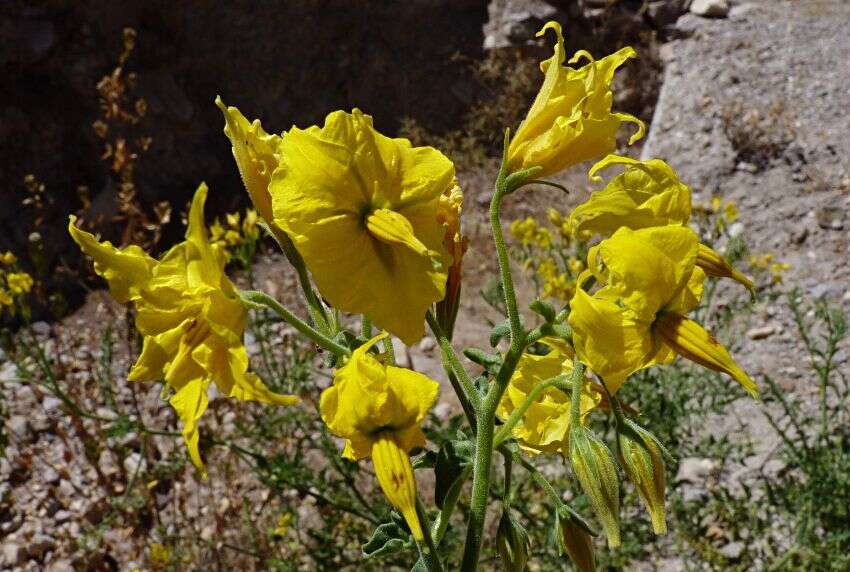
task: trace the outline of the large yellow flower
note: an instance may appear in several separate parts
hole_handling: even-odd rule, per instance
[[[280,146],[280,166],[273,175],[270,187],[275,223],[288,234],[303,257],[322,295],[335,307],[344,311],[363,314],[408,344],[415,343],[424,333],[424,315],[428,306],[444,298],[448,266],[452,261],[443,243],[445,229],[438,217],[441,195],[453,186],[454,166],[442,153],[430,147],[412,147],[408,140],[386,138],[373,128],[371,117],[356,109],[350,114],[339,111],[328,114],[323,128],[290,129]]]
[[[560,452],[568,450],[571,400],[570,395],[555,387],[547,387],[532,403],[512,431],[521,448],[531,454]],[[534,388],[544,381],[560,375],[571,376],[573,369],[573,351],[564,341],[553,338],[545,338],[540,342],[550,347],[551,351],[543,356],[528,354],[522,356],[498,407],[497,414],[505,422],[516,409],[521,407]],[[601,396],[590,388],[590,384],[586,383],[582,394],[581,413],[583,418],[601,402]]]
[[[158,262],[135,245],[120,249],[107,242],[100,242],[91,234],[76,227],[73,215],[69,227],[70,234],[84,252],[94,259],[96,272],[107,280],[112,294],[119,302],[133,301],[137,309],[136,326],[144,337],[142,353],[128,375],[131,381],[151,381],[162,379],[174,392],[170,401],[184,425],[183,434],[193,463],[203,472],[204,468],[199,451],[198,421],[208,406],[207,389],[212,381],[223,394],[241,400],[252,400],[284,406],[297,402],[298,397],[276,394],[269,390],[255,374],[248,372],[249,359],[242,341],[245,327],[246,311],[234,286],[224,273],[225,258],[222,249],[210,245],[203,216],[207,187],[202,184],[196,192],[191,207],[185,241],[173,247]]]
[[[757,387],[722,346],[700,326],[683,316],[697,305],[701,296],[705,274],[696,264],[699,247],[696,235],[689,229],[678,225],[633,230],[623,227],[591,250],[588,256],[588,271],[603,287],[592,295],[579,287],[572,300],[569,322],[573,329],[573,340],[578,358],[602,377],[611,392],[616,391],[631,373],[657,363],[669,363],[677,353],[706,367],[729,374],[753,394]]]
[[[630,46],[597,61],[587,51],[579,51],[567,63],[574,64],[584,58],[589,62],[579,69],[563,66],[566,56],[560,23],[549,21],[536,35],[542,37],[547,29],[553,29],[557,35],[554,55],[541,63],[541,69],[545,75],[541,88],[527,115],[511,141],[508,153],[508,164],[511,171],[534,167],[543,167],[539,176],[551,175],[572,165],[610,153],[616,148],[616,134],[622,121],[636,123],[639,129],[629,140],[630,145],[644,136],[645,125],[631,114],[612,112],[613,95],[610,88],[616,69],[636,53]]]
[[[439,384],[426,376],[408,369],[385,365],[369,350],[387,334],[382,334],[356,349],[346,364],[336,372],[333,385],[322,393],[320,403],[321,416],[331,431],[346,440],[343,457],[356,460],[371,456],[379,483],[388,499],[403,515],[416,539],[421,540],[423,536],[415,508],[416,484],[408,454],[411,449],[425,446],[425,437],[419,426],[437,398]]]
[[[589,232],[609,236],[622,226],[635,230],[654,226],[677,225],[687,225],[691,215],[691,192],[667,163],[659,159],[643,161],[615,155],[609,155],[592,166],[588,174],[592,181],[601,181],[598,172],[611,166],[622,165],[626,167],[624,171],[610,180],[602,190],[593,193],[587,201],[577,206],[570,214],[569,225],[573,232]],[[697,264],[710,276],[732,278],[752,290],[753,282],[733,267],[718,253],[704,244],[698,244]]]
[[[224,115],[225,121],[224,132],[231,142],[233,155],[244,184],[257,211],[266,222],[271,224],[273,217],[271,198],[269,187],[272,174],[278,165],[278,154],[282,136],[266,133],[258,119],[250,123],[237,108],[225,106],[220,96],[214,101]]]

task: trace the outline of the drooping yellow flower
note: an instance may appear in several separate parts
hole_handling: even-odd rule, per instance
[[[273,219],[272,204],[269,189],[271,177],[279,162],[278,155],[282,136],[266,133],[258,119],[250,123],[236,107],[226,107],[220,96],[214,101],[224,115],[225,121],[224,133],[231,141],[233,154],[244,184],[255,207],[263,219],[271,225]]]
[[[25,294],[30,292],[34,283],[32,278],[27,272],[15,272],[6,274],[6,279],[9,291],[14,295],[18,295]]]
[[[513,429],[512,433],[522,449],[531,454],[564,452],[568,449],[571,400],[570,395],[555,387],[548,387],[534,401]],[[540,341],[552,350],[544,356],[526,354],[522,356],[497,409],[497,415],[504,421],[523,404],[535,387],[544,381],[560,375],[571,375],[573,370],[573,351],[565,342],[556,338],[545,338]],[[590,384],[585,384],[581,402],[582,419],[601,402],[601,396],[590,388]]]
[[[438,219],[441,195],[454,186],[454,166],[442,153],[430,147],[412,147],[408,140],[386,138],[373,128],[371,117],[356,109],[351,114],[339,111],[328,114],[323,127],[292,128],[280,144],[280,166],[273,175],[270,187],[275,223],[289,235],[311,272],[320,292],[334,307],[347,312],[363,314],[410,346],[424,335],[424,314],[431,304],[443,299],[451,257],[443,243],[445,229]]]
[[[225,258],[222,249],[210,245],[203,216],[207,187],[202,184],[196,192],[190,209],[186,240],[174,246],[158,262],[135,245],[120,249],[107,242],[98,242],[94,236],[77,228],[73,215],[69,225],[70,234],[84,252],[94,259],[96,272],[107,280],[112,294],[119,302],[133,301],[137,309],[136,326],[144,337],[142,353],[127,376],[132,381],[151,381],[162,379],[174,393],[169,401],[184,424],[183,433],[192,461],[199,469],[204,470],[198,447],[199,440],[198,421],[208,406],[207,389],[212,381],[224,395],[241,400],[251,400],[286,406],[298,401],[298,397],[276,394],[269,390],[255,374],[248,372],[249,359],[242,341],[245,328],[246,312],[235,287],[224,273]]]
[[[416,483],[408,454],[411,449],[425,446],[425,437],[419,426],[437,398],[439,384],[426,376],[408,369],[385,365],[369,350],[387,334],[382,334],[356,349],[346,364],[336,372],[332,386],[322,392],[320,403],[320,411],[323,420],[334,434],[346,440],[343,457],[356,460],[371,456],[379,483],[390,503],[402,513],[417,541],[424,537],[415,509]]]
[[[548,29],[554,30],[557,36],[554,55],[540,64],[545,77],[542,86],[525,119],[519,127],[510,143],[508,154],[508,170],[515,171],[532,167],[542,167],[541,177],[551,175],[572,165],[610,153],[616,148],[616,134],[622,122],[633,122],[639,127],[629,140],[630,145],[644,136],[645,125],[632,115],[612,111],[613,95],[610,88],[616,69],[637,53],[629,46],[600,60],[595,60],[587,51],[579,51],[567,63],[574,64],[585,58],[589,62],[579,69],[563,66],[566,56],[561,25],[551,20],[536,35],[543,36]]]
[[[691,192],[666,162],[658,159],[643,161],[615,155],[609,155],[592,166],[589,172],[590,180],[601,181],[598,172],[611,166],[622,165],[626,167],[624,171],[610,180],[602,190],[593,193],[587,201],[577,206],[570,215],[570,227],[577,232],[590,232],[609,236],[621,227],[628,227],[634,230],[656,226],[675,225],[686,226],[691,216]],[[701,243],[697,263],[709,276],[732,278],[752,290],[754,285],[751,280],[735,269],[719,253]]]
[[[463,203],[463,194],[459,185],[456,184],[441,195],[438,207],[437,220],[445,229],[443,241],[443,245],[451,257],[451,265],[449,266],[444,298],[436,304],[436,316],[444,331],[451,336],[459,306],[462,281],[462,260],[468,248],[468,238],[462,234],[461,223],[461,215]]]
[[[708,368],[729,374],[751,393],[756,393],[756,386],[722,346],[697,324],[683,316],[697,305],[701,296],[705,273],[696,265],[698,249],[697,236],[689,229],[678,225],[633,230],[623,227],[591,250],[588,257],[588,270],[603,287],[592,295],[579,288],[572,300],[569,321],[573,329],[573,340],[578,358],[602,377],[611,391],[616,391],[631,373],[654,364],[670,362],[677,353]]]

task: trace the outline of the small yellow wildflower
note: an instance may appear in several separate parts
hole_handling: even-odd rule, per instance
[[[633,122],[639,127],[629,140],[630,145],[644,136],[645,128],[644,123],[631,115],[611,111],[613,96],[610,88],[616,69],[637,53],[629,46],[600,60],[595,60],[587,51],[579,51],[567,63],[574,64],[585,58],[589,63],[578,69],[563,66],[566,56],[562,31],[559,23],[550,20],[537,34],[538,38],[551,28],[556,33],[557,39],[553,56],[540,64],[545,77],[542,86],[526,116],[511,141],[508,152],[508,167],[512,171],[541,166],[540,178],[551,175],[572,165],[610,153],[616,146],[616,134],[622,122]]]
[[[283,139],[279,149],[281,164],[274,173],[270,185],[275,223],[287,233],[302,256],[321,293],[334,307],[347,312],[363,314],[410,345],[424,336],[424,313],[430,305],[443,299],[451,257],[444,244],[445,229],[438,219],[440,197],[454,186],[455,172],[453,163],[436,149],[429,147],[412,147],[408,140],[388,138],[374,130],[371,117],[356,109],[351,114],[339,111],[328,114],[323,127],[292,128]]]
[[[33,280],[31,276],[24,272],[16,272],[6,274],[6,279],[9,291],[14,295],[20,295],[28,293],[31,291],[33,284]]]
[[[763,253],[765,254],[749,255],[748,261],[751,267],[762,270],[766,270],[770,267],[772,260],[773,262],[774,255],[770,253]]]
[[[242,232],[246,239],[253,241],[259,239],[259,230],[258,226],[259,218],[257,211],[253,209],[248,209],[245,214],[242,224]]]
[[[227,245],[231,247],[238,246],[242,241],[242,236],[238,230],[229,229],[224,232],[223,240]]]
[[[158,261],[136,246],[117,249],[108,242],[98,242],[94,236],[77,228],[74,217],[70,216],[69,233],[83,251],[94,259],[95,271],[107,280],[112,295],[121,303],[133,301],[137,309],[136,326],[144,337],[142,352],[127,376],[132,381],[152,381],[162,379],[175,392],[169,401],[184,424],[183,435],[193,463],[206,475],[200,455],[198,422],[208,405],[207,388],[213,381],[223,394],[241,400],[251,400],[286,406],[298,401],[297,397],[272,393],[257,376],[247,371],[249,364],[247,352],[242,342],[247,314],[236,289],[224,273],[225,260],[223,250],[210,244],[202,214],[208,188],[202,184],[196,192],[190,209],[186,240],[174,246]]]
[[[723,215],[725,220],[730,223],[736,221],[739,216],[739,212],[737,208],[736,204],[734,200],[729,200],[723,207]]]
[[[617,390],[631,373],[654,364],[671,362],[676,353],[710,369],[726,373],[735,379],[751,393],[756,393],[756,386],[746,373],[737,365],[725,349],[700,326],[683,316],[697,305],[701,296],[705,274],[697,265],[698,239],[691,229],[677,226],[643,228],[636,231],[623,227],[591,250],[588,256],[588,270],[604,287],[592,295],[579,288],[571,302],[572,311],[569,317],[577,356],[602,377],[612,392]]]
[[[239,212],[234,212],[226,214],[226,221],[228,226],[232,229],[240,229],[240,223],[241,217]]]
[[[0,264],[7,266],[14,265],[17,260],[16,256],[12,252],[8,251],[0,255]]]
[[[580,273],[585,269],[585,265],[584,261],[576,257],[570,257],[568,263],[569,261],[569,268],[572,273],[576,275]]]
[[[275,527],[272,532],[274,536],[279,538],[285,536],[291,524],[292,520],[292,513],[284,513],[279,517]]]
[[[0,306],[13,306],[14,300],[9,294],[9,293],[2,289],[0,289]]]
[[[529,216],[524,219],[519,219],[512,221],[509,227],[509,232],[514,239],[518,240],[522,244],[527,246],[534,242],[536,236],[538,231],[538,226],[537,222],[534,218]]]
[[[425,445],[425,437],[419,426],[436,400],[439,388],[439,383],[422,374],[408,369],[385,365],[369,350],[387,334],[380,334],[355,350],[346,364],[336,372],[332,386],[323,391],[320,401],[320,414],[333,434],[346,439],[342,457],[355,460],[371,456],[378,482],[390,503],[402,513],[415,539],[422,540],[423,536],[416,510],[416,483],[408,454],[411,450]]]
[[[770,264],[770,269],[773,283],[777,284],[783,281],[783,276],[786,271],[790,270],[791,266],[789,263],[784,263],[777,262]]]
[[[550,223],[555,227],[560,227],[563,223],[563,217],[560,212],[555,209],[550,207],[547,211],[547,217]]]
[[[531,454],[564,452],[569,438],[571,400],[569,395],[554,387],[549,387],[534,401],[514,428],[512,433],[522,449]],[[564,341],[554,338],[544,338],[541,342],[552,350],[547,354],[542,356],[526,354],[521,358],[498,407],[497,414],[504,421],[508,419],[515,409],[520,407],[534,387],[546,380],[563,374],[570,375],[573,370],[573,351]],[[582,419],[601,401],[599,394],[590,390],[590,384],[585,384],[581,405]]]

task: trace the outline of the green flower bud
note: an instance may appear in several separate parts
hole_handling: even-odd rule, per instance
[[[569,447],[570,459],[574,472],[594,511],[602,526],[610,548],[620,546],[619,511],[619,483],[615,460],[607,446],[585,427],[580,425],[572,427]]]
[[[497,548],[501,559],[507,572],[521,572],[525,570],[530,546],[530,541],[526,530],[516,519],[509,508],[505,508],[500,518],[496,540]]]
[[[618,430],[618,454],[620,463],[629,479],[635,486],[650,515],[653,531],[657,534],[665,534],[667,530],[665,514],[665,501],[666,479],[664,457],[670,455],[655,436],[630,419],[624,419]]]

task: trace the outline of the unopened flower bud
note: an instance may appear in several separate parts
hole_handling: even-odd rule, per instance
[[[516,519],[508,507],[503,512],[499,522],[496,540],[497,548],[505,570],[509,572],[521,572],[525,570],[530,546],[530,541],[526,530]]]
[[[607,446],[585,427],[579,425],[572,428],[569,447],[570,459],[574,472],[594,511],[602,525],[610,547],[614,548],[620,545],[619,512],[619,482],[614,458]]]
[[[696,264],[709,276],[723,278],[730,278],[735,280],[742,284],[752,292],[755,284],[750,279],[730,265],[726,259],[718,253],[709,247],[700,243],[698,247],[697,259]]]
[[[596,568],[594,550],[592,538],[586,527],[580,522],[578,518],[568,513],[565,518],[559,518],[559,522],[563,549],[567,554],[579,572],[595,572]]]
[[[666,534],[665,501],[666,479],[664,457],[666,450],[654,435],[629,419],[624,419],[618,430],[618,451],[620,463],[629,479],[635,486],[650,515],[652,527],[655,534]]]
[[[680,355],[706,368],[727,374],[740,383],[751,395],[756,396],[758,391],[757,387],[750,377],[737,365],[723,345],[718,342],[714,337],[697,323],[679,314],[671,312],[664,312],[657,319],[654,327],[656,332],[670,348]]]
[[[372,446],[371,455],[377,479],[388,501],[401,513],[408,525],[414,538],[421,542],[424,538],[416,510],[416,484],[411,463],[408,454],[399,447],[391,433],[383,433],[374,442]]]

